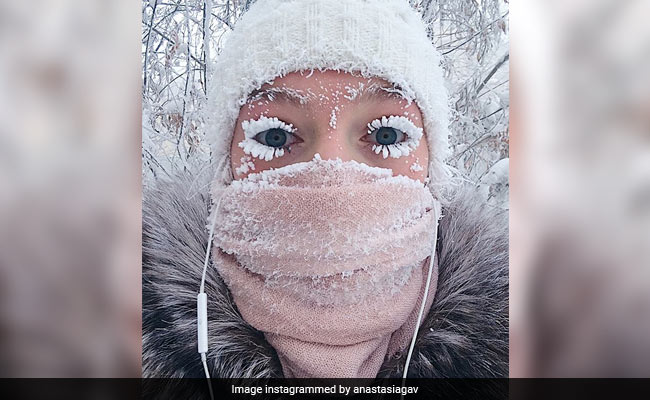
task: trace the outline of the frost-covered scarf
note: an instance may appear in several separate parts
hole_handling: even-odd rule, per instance
[[[385,358],[406,349],[413,334],[423,295],[439,212],[439,204],[422,183],[402,176],[393,177],[391,170],[371,167],[352,161],[325,161],[318,159],[251,175],[240,181],[235,181],[222,192],[216,216],[214,257],[218,270],[231,290],[235,302],[244,319],[262,333],[277,352],[286,377],[375,377]],[[437,267],[434,271],[426,306],[427,311],[434,297],[437,277]]]

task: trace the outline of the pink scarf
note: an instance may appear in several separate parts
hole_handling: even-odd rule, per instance
[[[248,323],[262,332],[278,354],[285,377],[375,377],[385,358],[405,350],[413,334],[423,296],[429,257],[432,253],[433,239],[439,213],[439,205],[424,184],[402,176],[393,177],[390,170],[370,167],[353,162],[317,160],[254,174],[241,181],[235,181],[222,192],[216,220],[214,257],[217,268],[230,290],[241,314]],[[437,278],[437,267],[432,280],[425,310],[429,309],[434,297]]]

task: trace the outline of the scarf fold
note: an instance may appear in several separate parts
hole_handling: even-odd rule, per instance
[[[440,205],[423,184],[402,176],[393,177],[391,170],[371,167],[352,161],[314,159],[308,162],[262,172],[232,183],[222,191],[216,213],[214,261],[244,319],[264,334],[269,343],[276,349],[286,377],[375,377],[385,358],[405,350],[413,334],[424,292],[429,257],[433,252],[433,241]],[[425,307],[429,309],[434,297],[437,279],[436,266]]]

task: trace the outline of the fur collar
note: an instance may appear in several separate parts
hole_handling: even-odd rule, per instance
[[[445,204],[439,228],[439,276],[436,296],[419,332],[409,370],[409,377],[508,377],[508,235],[507,212],[492,209],[479,199],[471,187],[463,187]],[[204,373],[197,350],[196,317],[196,298],[199,288],[207,239],[206,226],[209,200],[206,193],[188,195],[191,183],[190,179],[178,179],[175,183],[159,182],[153,187],[145,187],[143,206],[143,377],[203,377]],[[282,370],[274,350],[265,340],[262,333],[254,329],[241,318],[227,288],[214,268],[209,268],[206,280],[206,291],[209,301],[209,365],[212,377],[282,378]],[[401,377],[406,354],[385,361],[378,377]]]

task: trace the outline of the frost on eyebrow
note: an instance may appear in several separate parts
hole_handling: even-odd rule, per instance
[[[264,89],[259,89],[251,93],[246,101],[249,105],[264,99],[268,102],[272,102],[278,100],[286,101],[301,105],[306,105],[309,100],[313,97],[313,94],[304,92],[304,91],[287,87],[272,87]]]
[[[399,86],[378,82],[358,82],[357,85],[347,85],[344,87],[346,94],[342,96],[349,101],[359,100],[360,101],[367,101],[388,99],[407,102],[406,106],[410,106],[414,99],[407,94],[408,93]]]
[[[345,98],[350,101],[352,101],[356,99],[363,91],[365,86],[364,82],[359,82],[357,86],[357,87],[346,85],[344,89],[345,89],[347,93],[347,95],[342,96]]]
[[[407,101],[407,106],[410,106],[413,100],[405,91],[398,86],[377,85],[377,87],[369,87],[368,90],[372,98],[380,97],[387,97],[392,99],[403,100]]]

